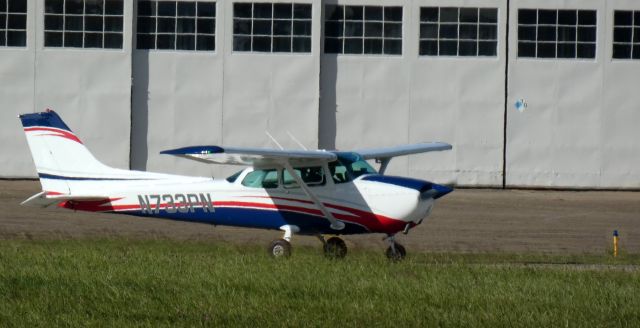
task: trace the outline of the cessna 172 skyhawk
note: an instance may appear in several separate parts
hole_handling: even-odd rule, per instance
[[[324,244],[324,252],[331,257],[345,257],[347,249],[343,240],[336,236],[325,240],[323,235],[341,235],[371,233],[384,233],[390,245],[385,254],[396,261],[406,256],[405,248],[394,240],[398,232],[406,233],[429,215],[435,200],[452,191],[449,187],[421,180],[383,175],[388,163],[395,156],[451,149],[451,145],[444,143],[424,143],[396,147],[356,151],[286,150],[208,146],[197,146],[163,151],[162,154],[174,155],[207,163],[244,165],[248,167],[226,179],[216,180],[209,178],[182,176],[111,168],[98,161],[54,111],[19,115],[22,123],[43,190],[21,204],[46,208],[53,205],[68,209],[134,215],[224,225],[282,230],[284,235],[270,244],[269,251],[275,257],[291,255],[290,241],[293,234],[318,236]],[[377,173],[365,160],[375,159],[382,164]]]

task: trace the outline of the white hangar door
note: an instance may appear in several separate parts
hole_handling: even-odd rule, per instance
[[[640,131],[636,125],[640,118],[638,85],[640,85],[640,42],[636,43],[639,52],[634,60],[632,54],[633,34],[628,32],[639,31],[632,24],[640,25],[640,4],[636,1],[618,1],[590,0],[586,1],[519,0],[511,2],[510,14],[508,94],[507,105],[506,186],[574,187],[581,188],[640,188]]]
[[[136,46],[133,56],[133,110],[132,168],[191,175],[218,176],[234,173],[239,168],[235,166],[213,166],[159,154],[161,150],[194,145],[226,145],[256,147],[277,147],[267,133],[287,148],[300,148],[293,138],[310,149],[317,145],[319,64],[320,1],[229,1],[209,1],[161,1],[152,6],[146,2],[138,4]]]
[[[0,136],[5,143],[0,159],[3,168],[2,177],[33,177],[37,176],[17,114],[43,111],[47,108],[55,110],[99,160],[108,165],[128,169],[129,163],[131,48],[130,44],[132,5],[127,1],[106,0],[102,1],[68,2],[67,6],[61,1],[11,1],[0,9],[0,74]],[[3,27],[8,16],[8,30]]]
[[[603,63],[606,59],[606,43],[608,39],[602,28],[606,22],[605,2],[600,0],[574,1],[534,0],[517,0],[510,3],[509,39],[506,156],[506,186],[572,187],[597,187],[603,185],[602,172],[604,158],[603,127],[602,123],[605,113],[602,106],[603,80]]]
[[[503,131],[505,59],[504,48],[506,32],[502,25],[506,17],[506,0],[465,1],[461,0],[384,1],[363,5],[361,1],[351,0],[326,4],[324,8],[324,50],[321,57],[320,146],[324,148],[353,149],[386,146],[427,141],[444,141],[453,144],[452,151],[395,158],[389,166],[388,174],[404,175],[446,183],[471,186],[500,186],[502,182]]]

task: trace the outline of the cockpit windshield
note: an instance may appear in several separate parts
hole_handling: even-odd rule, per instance
[[[337,153],[339,160],[329,163],[329,168],[334,181],[334,183],[343,183],[351,181],[364,174],[377,174],[377,171],[366,162],[361,156],[356,153]]]

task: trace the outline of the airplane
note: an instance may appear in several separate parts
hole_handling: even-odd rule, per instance
[[[222,225],[278,230],[283,231],[283,237],[271,242],[268,249],[270,255],[277,258],[288,258],[292,252],[291,239],[294,234],[317,236],[322,243],[325,256],[332,258],[344,258],[348,249],[341,235],[383,233],[389,245],[384,254],[393,261],[402,260],[406,255],[406,249],[394,239],[398,232],[407,233],[422,222],[431,213],[435,200],[453,191],[450,187],[422,180],[384,175],[389,162],[394,157],[427,152],[449,150],[453,146],[440,142],[421,143],[394,147],[352,151],[296,150],[212,146],[193,146],[162,151],[161,153],[212,164],[242,165],[247,167],[224,179],[185,176],[112,168],[98,161],[55,111],[48,109],[44,112],[19,115],[43,190],[24,201],[22,205],[40,207],[55,206],[72,210],[111,213]],[[377,172],[366,160],[376,160],[381,166]]]

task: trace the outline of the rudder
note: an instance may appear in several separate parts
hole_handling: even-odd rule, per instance
[[[42,190],[67,194],[71,193],[68,181],[93,176],[97,174],[109,174],[116,170],[105,165],[97,160],[80,140],[54,111],[49,110],[45,112],[24,114],[19,116],[22,123],[27,140],[43,189]]]

